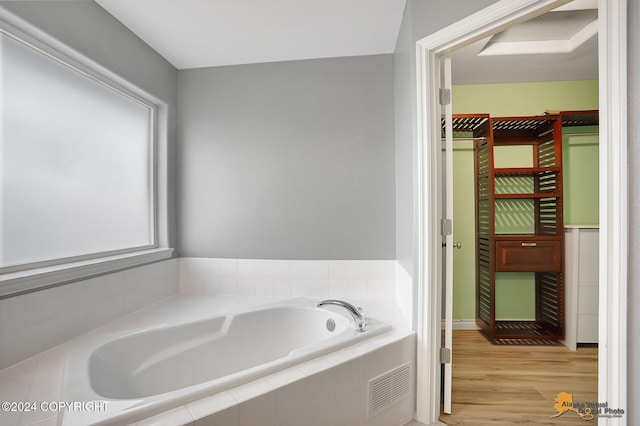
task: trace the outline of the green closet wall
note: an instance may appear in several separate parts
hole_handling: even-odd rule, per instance
[[[488,113],[495,117],[539,115],[548,110],[585,110],[598,109],[598,80],[576,81],[472,85],[453,86],[453,114],[474,113]],[[454,241],[462,241],[463,250],[454,250],[454,319],[475,319],[475,218],[473,164],[473,144],[469,141],[454,141]],[[564,202],[564,220],[566,225],[598,225],[598,146],[597,127],[563,129]],[[535,315],[533,300],[534,296],[533,274],[508,274],[502,273],[497,280],[496,318],[501,319],[533,319]],[[528,154],[516,150],[505,154],[512,160],[531,161]]]

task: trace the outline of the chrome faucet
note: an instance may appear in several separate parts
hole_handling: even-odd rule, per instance
[[[346,309],[352,316],[356,324],[357,331],[364,332],[367,324],[365,318],[361,312],[359,308],[357,308],[353,305],[345,301],[332,299],[320,301],[317,305],[318,308],[322,307],[326,305],[334,305],[342,307]]]

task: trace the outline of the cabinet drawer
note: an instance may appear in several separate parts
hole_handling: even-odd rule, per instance
[[[548,271],[561,272],[561,243],[558,241],[524,241],[496,241],[496,271],[501,272],[515,272],[522,271],[541,272]]]

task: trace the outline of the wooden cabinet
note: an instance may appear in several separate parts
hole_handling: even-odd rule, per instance
[[[501,239],[496,241],[496,257],[495,268],[496,272],[519,272],[523,271],[540,272],[549,271],[562,272],[562,246],[560,241],[549,241],[529,239],[527,240],[518,237],[514,240],[505,240]]]

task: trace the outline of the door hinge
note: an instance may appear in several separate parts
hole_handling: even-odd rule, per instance
[[[451,93],[450,89],[441,89],[443,88],[439,89],[440,104],[443,105],[449,105],[451,102]]]
[[[451,219],[441,219],[441,235],[443,236],[447,236],[452,234],[452,228],[453,228]]]
[[[450,364],[451,362],[451,350],[448,348],[444,347],[440,349],[440,363],[443,364]]]

